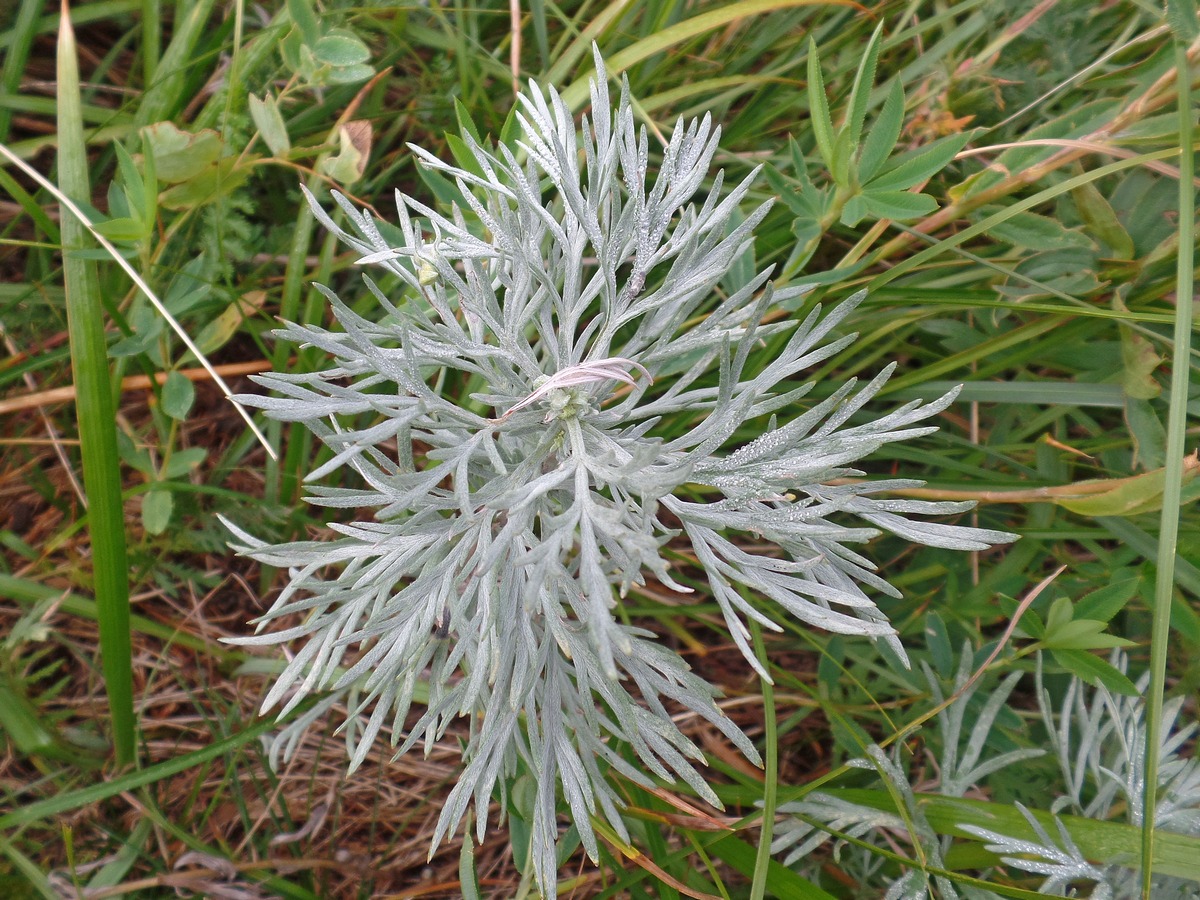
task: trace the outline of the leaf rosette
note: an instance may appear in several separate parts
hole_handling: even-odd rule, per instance
[[[722,171],[703,189],[720,134],[709,118],[678,123],[650,179],[648,137],[635,123],[626,82],[614,111],[599,54],[590,110],[579,126],[557,93],[531,85],[518,110],[524,140],[490,147],[464,134],[469,165],[453,166],[413,146],[423,165],[456,185],[462,199],[447,215],[397,192],[398,228],[385,226],[336,193],[346,229],[308,195],[315,217],[386,277],[389,288],[363,275],[380,315],[366,318],[324,287],[340,331],[287,323],[279,337],[326,351],[334,361],[324,372],[257,376],[276,396],[241,396],[276,419],[305,423],[332,452],[308,481],[349,466],[361,488],[311,486],[313,504],[371,511],[354,524],[331,524],[338,540],[269,545],[234,527],[241,553],[290,571],[290,582],[259,622],[260,630],[284,618],[299,624],[240,640],[244,644],[302,643],[263,702],[284,716],[314,692],[328,692],[286,726],[273,744],[273,757],[293,751],[304,730],[343,703],[353,770],[387,726],[400,754],[422,740],[428,749],[458,716],[470,720],[462,775],[443,808],[433,843],[455,830],[473,802],[482,841],[489,803],[519,771],[533,777],[532,855],[542,889],[555,883],[560,793],[587,852],[596,859],[595,815],[628,840],[611,775],[643,784],[679,778],[714,805],[718,799],[696,767],[705,757],[671,717],[682,708],[705,720],[757,763],[755,746],[716,705],[717,692],[650,632],[616,615],[620,596],[649,577],[678,594],[692,593],[673,576],[663,548],[670,541],[693,555],[735,642],[761,676],[768,674],[751,649],[747,620],[776,631],[775,608],[828,631],[877,637],[904,651],[867,590],[899,596],[855,547],[885,530],[931,546],[975,551],[1012,538],[1006,533],[913,520],[910,515],[961,513],[971,505],[879,498],[913,481],[829,482],[861,474],[849,464],[888,443],[933,432],[925,422],[951,404],[955,394],[851,422],[886,382],[891,366],[863,387],[850,382],[783,424],[774,415],[794,408],[813,387],[791,379],[847,347],[855,335],[833,336],[862,294],[826,314],[816,307],[800,322],[763,322],[766,311],[800,297],[804,288],[775,289],[766,270],[724,297],[717,285],[744,253],[770,204],[736,217],[758,170],[725,194]],[[657,434],[665,417],[689,422],[676,437]],[[767,338],[783,346],[765,365],[754,352]],[[419,685],[428,685],[424,711],[407,721]],[[738,438],[755,419],[765,423],[757,439]],[[739,535],[776,549],[753,553]]]

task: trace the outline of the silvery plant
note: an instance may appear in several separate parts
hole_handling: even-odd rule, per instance
[[[384,278],[362,278],[373,299],[353,309],[325,287],[338,328],[286,324],[278,337],[328,352],[333,361],[324,372],[258,376],[277,396],[241,396],[278,420],[304,422],[332,454],[309,477],[313,504],[363,511],[353,524],[330,523],[337,539],[269,545],[234,527],[238,551],[290,572],[290,582],[257,625],[278,630],[240,640],[249,645],[300,643],[262,705],[286,716],[313,693],[324,694],[289,722],[273,743],[273,760],[294,750],[304,730],[343,706],[352,771],[385,729],[400,755],[419,742],[430,748],[460,716],[467,722],[463,770],[441,813],[433,844],[457,829],[473,804],[481,840],[489,806],[521,772],[536,784],[531,837],[533,870],[543,892],[555,885],[559,806],[564,804],[589,855],[598,855],[593,816],[628,840],[613,779],[683,781],[714,805],[718,800],[697,768],[704,756],[672,719],[682,709],[699,716],[757,763],[757,749],[714,703],[718,692],[650,632],[619,614],[620,597],[651,577],[685,601],[696,595],[673,575],[664,548],[693,556],[737,646],[764,679],[768,673],[751,648],[749,621],[776,632],[783,614],[830,632],[871,636],[904,651],[868,592],[899,596],[856,548],[883,530],[934,547],[977,551],[1011,537],[1001,532],[917,521],[911,515],[962,513],[970,505],[881,498],[914,481],[846,481],[852,462],[891,442],[927,434],[954,394],[870,418],[861,412],[889,377],[891,366],[863,387],[850,382],[805,407],[797,375],[846,348],[854,336],[832,336],[862,297],[797,321],[764,322],[765,313],[801,296],[802,288],[774,289],[765,270],[723,295],[717,285],[749,248],[769,203],[741,217],[754,172],[726,193],[721,171],[706,183],[720,133],[708,118],[676,124],[652,177],[648,133],[635,125],[627,82],[614,111],[598,53],[589,114],[577,123],[558,93],[531,85],[517,112],[524,139],[492,148],[464,136],[471,164],[457,168],[413,146],[420,163],[456,183],[464,203],[445,214],[398,192],[398,227],[384,225],[337,194],[345,229],[308,196],[316,217]],[[322,487],[317,480],[348,466],[358,487]],[[688,423],[676,437],[657,434],[667,417]],[[424,707],[411,723],[407,716],[419,687]],[[782,349],[763,360],[767,339]]]

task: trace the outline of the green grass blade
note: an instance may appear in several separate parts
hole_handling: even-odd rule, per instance
[[[802,6],[825,5],[842,5],[842,0],[739,0],[728,5],[688,18],[637,42],[606,59],[606,67],[610,77],[614,77],[631,66],[688,39],[716,30],[738,20],[762,15],[775,10]],[[589,74],[582,77],[562,92],[563,99],[572,110],[580,109],[589,96]],[[556,65],[547,76],[549,81],[560,70]]]
[[[1186,410],[1191,367],[1187,364],[1191,341],[1194,283],[1195,210],[1194,157],[1191,144],[1195,117],[1191,97],[1191,76],[1186,44],[1178,38],[1174,41],[1178,97],[1180,149],[1179,212],[1179,252],[1177,256],[1175,325],[1171,369],[1171,391],[1167,424],[1165,482],[1158,546],[1150,654],[1150,683],[1146,700],[1146,734],[1142,850],[1142,859],[1153,859],[1163,700],[1170,627],[1175,563],[1179,531],[1181,482],[1185,449]],[[1150,898],[1152,867],[1142,867],[1142,895]],[[1190,12],[1194,24],[1195,11]]]
[[[779,753],[776,710],[773,684],[762,678],[764,734],[764,787],[761,831],[755,861],[753,878],[750,894],[751,900],[761,900],[765,895],[778,797]],[[764,668],[768,666],[768,658],[759,623],[751,621],[750,625],[754,649],[760,663]]]
[[[90,243],[86,227],[64,206],[61,210],[61,231],[64,254],[63,267],[73,372],[77,393],[76,403],[85,489],[89,501],[88,520],[94,571],[94,588],[98,609],[102,663],[112,722],[113,740],[117,761],[124,766],[135,760],[136,739],[132,679],[128,572],[121,487],[112,393],[105,340],[100,289],[94,263],[74,255]],[[59,183],[65,195],[85,200],[90,198],[87,156],[80,111],[79,77],[74,35],[64,3],[57,58],[58,85]]]
[[[14,97],[21,93],[20,88],[21,79],[36,33],[39,13],[44,5],[40,0],[23,0],[19,8],[8,36],[8,50],[5,55],[3,69],[0,75],[0,92],[7,97]],[[0,142],[8,140],[13,110],[6,105],[0,108]]]

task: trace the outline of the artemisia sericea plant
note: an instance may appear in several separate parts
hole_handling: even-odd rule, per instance
[[[697,768],[704,755],[673,723],[671,712],[690,709],[757,763],[758,751],[714,703],[717,691],[649,631],[616,615],[621,596],[650,576],[684,598],[693,592],[674,577],[663,548],[669,542],[694,556],[734,641],[762,677],[768,674],[750,647],[748,620],[775,631],[784,615],[830,632],[870,636],[905,651],[868,592],[899,596],[856,548],[883,530],[935,547],[978,551],[1012,537],[1002,532],[915,520],[909,516],[959,514],[970,505],[880,498],[914,481],[844,481],[854,461],[892,442],[926,434],[955,393],[869,418],[861,412],[889,377],[891,366],[862,387],[850,381],[784,422],[813,386],[792,379],[846,347],[855,336],[830,337],[862,297],[797,321],[763,322],[765,314],[803,291],[773,288],[766,270],[724,296],[717,285],[748,247],[769,203],[736,218],[756,172],[726,192],[721,171],[704,187],[720,133],[709,117],[677,124],[652,177],[647,132],[635,126],[627,82],[613,110],[599,53],[590,109],[579,125],[557,93],[531,85],[517,111],[524,139],[490,148],[464,135],[470,165],[457,168],[413,146],[420,163],[456,183],[464,202],[446,214],[398,192],[398,227],[383,225],[335,193],[348,227],[342,228],[309,196],[316,217],[385,279],[363,276],[372,314],[361,314],[325,287],[338,329],[287,324],[277,336],[331,355],[324,372],[257,376],[276,396],[241,396],[275,419],[305,423],[333,454],[311,474],[311,503],[362,510],[354,524],[330,524],[338,539],[269,545],[234,527],[238,551],[290,573],[290,582],[257,625],[289,624],[239,643],[301,645],[263,701],[284,717],[313,693],[323,695],[286,725],[273,743],[273,759],[294,749],[303,731],[344,705],[352,771],[387,725],[398,753],[437,741],[459,716],[469,723],[461,776],[444,804],[433,845],[458,828],[472,803],[481,840],[490,804],[520,772],[536,782],[531,841],[535,877],[544,893],[554,886],[561,803],[593,860],[598,853],[593,816],[628,840],[614,779],[683,781],[713,805],[718,800]],[[317,481],[345,466],[361,487],[323,487]],[[677,437],[656,434],[664,418],[683,416],[689,424]],[[428,685],[424,711],[405,727],[417,686]],[[764,339],[780,335],[781,351],[763,361]],[[758,438],[735,440],[756,422]]]

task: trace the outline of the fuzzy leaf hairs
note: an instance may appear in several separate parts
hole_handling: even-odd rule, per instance
[[[311,486],[311,503],[365,511],[353,525],[331,524],[337,540],[269,545],[233,526],[239,552],[290,572],[290,582],[242,645],[301,644],[262,704],[286,715],[311,694],[324,693],[274,740],[272,758],[293,751],[303,731],[342,704],[353,771],[386,726],[399,755],[421,741],[428,749],[459,716],[469,721],[461,776],[442,809],[433,844],[458,828],[471,804],[482,841],[489,804],[519,772],[533,779],[531,855],[543,894],[555,886],[559,809],[563,803],[589,855],[599,855],[593,816],[629,840],[610,774],[641,784],[680,779],[713,805],[719,801],[696,767],[705,757],[671,717],[682,708],[704,719],[757,764],[758,751],[715,703],[717,691],[652,634],[615,614],[619,596],[648,577],[683,595],[662,550],[672,540],[695,555],[735,643],[763,678],[768,675],[751,650],[747,620],[777,631],[783,614],[828,631],[873,636],[904,650],[866,590],[899,595],[854,548],[886,529],[920,544],[976,551],[1013,537],[1002,532],[924,522],[911,516],[959,514],[972,504],[877,498],[917,482],[895,480],[829,485],[857,472],[848,466],[888,443],[935,431],[927,422],[955,398],[910,403],[874,419],[859,414],[889,378],[890,366],[863,387],[850,382],[783,424],[775,420],[813,388],[790,380],[848,346],[854,336],[830,337],[863,296],[798,322],[763,323],[767,310],[804,292],[772,288],[765,270],[720,299],[716,287],[746,249],[769,204],[735,219],[756,172],[726,192],[721,171],[704,187],[720,133],[708,118],[678,123],[651,177],[646,130],[636,128],[626,81],[614,110],[598,52],[590,113],[578,125],[557,93],[531,84],[518,109],[524,140],[491,148],[464,137],[473,164],[459,169],[413,146],[423,165],[456,183],[464,202],[446,215],[398,192],[398,227],[383,225],[336,193],[347,227],[340,226],[309,196],[315,216],[381,275],[362,278],[378,309],[369,317],[324,287],[340,331],[287,323],[279,337],[328,352],[331,365],[319,373],[256,376],[275,395],[238,398],[279,420],[305,423],[332,453],[308,481],[348,467],[358,488]],[[405,727],[418,685],[427,686],[427,702],[413,725]],[[776,335],[783,347],[769,361],[754,354]],[[754,419],[767,423],[755,440],[735,439]],[[750,536],[773,552],[752,553],[738,536]],[[681,417],[689,424],[664,436],[661,423]]]

